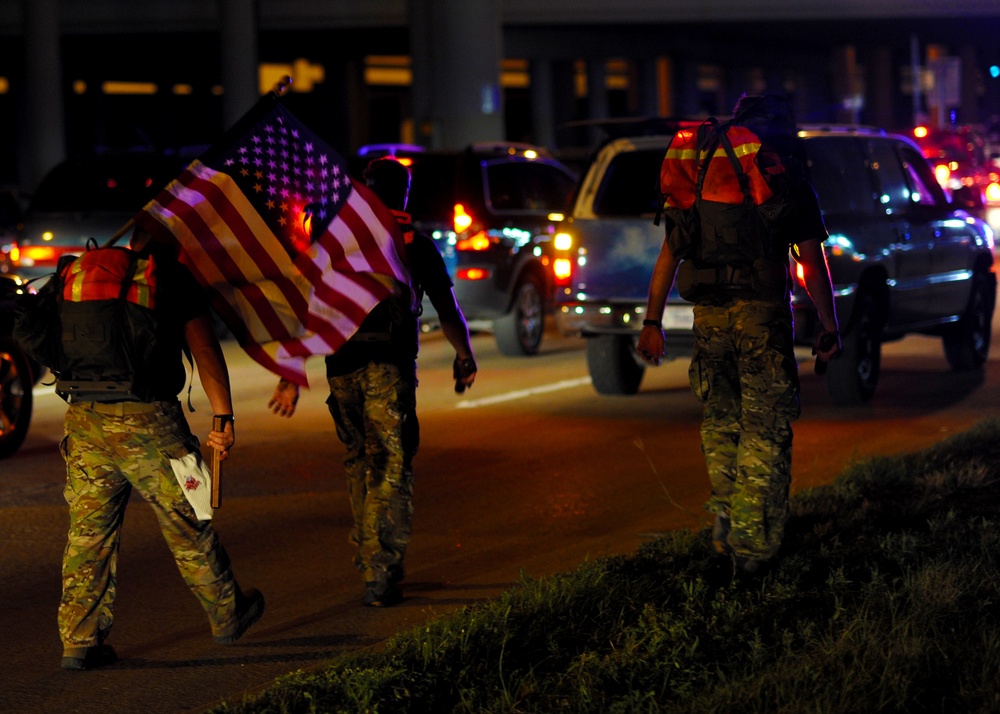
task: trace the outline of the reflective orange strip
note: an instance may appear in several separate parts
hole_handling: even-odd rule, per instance
[[[707,153],[698,151],[695,145],[696,135],[691,132],[679,132],[671,143],[661,167],[661,189],[664,194],[664,207],[686,209],[694,205],[698,169]],[[772,197],[773,193],[756,165],[756,158],[762,146],[754,133],[743,127],[733,126],[727,132],[734,152],[749,180],[751,195],[756,204],[760,204]],[[743,197],[735,172],[729,161],[725,148],[720,145],[714,150],[702,189],[702,199],[733,204],[743,202]]]
[[[67,268],[63,293],[64,300],[75,302],[115,299],[119,297],[122,282],[129,264],[129,255],[123,251],[106,251],[100,250],[86,253],[72,262]],[[154,260],[142,258],[137,261],[136,271],[126,296],[127,301],[154,310],[156,276]]]

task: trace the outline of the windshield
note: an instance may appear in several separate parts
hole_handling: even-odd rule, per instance
[[[95,157],[85,160],[73,160],[62,163],[49,172],[34,194],[29,210],[30,213],[49,212],[137,212],[183,169],[184,163],[181,159],[153,155],[145,156],[130,155],[119,157]]]

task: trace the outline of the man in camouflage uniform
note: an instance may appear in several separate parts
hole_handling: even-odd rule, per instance
[[[153,509],[182,577],[207,614],[214,640],[221,645],[234,643],[261,617],[265,599],[256,589],[243,593],[235,580],[230,560],[209,520],[200,520],[175,475],[176,462],[193,453],[200,460],[199,441],[190,431],[177,397],[187,379],[181,349],[186,344],[197,366],[200,380],[216,415],[223,416],[223,431],[211,430],[207,441],[224,461],[235,441],[228,370],[199,286],[170,250],[150,249],[157,261],[157,353],[148,368],[154,377],[152,401],[70,401],[65,420],[65,437],[60,448],[68,469],[64,494],[70,513],[68,541],[64,552],[62,596],[58,612],[58,625],[63,647],[62,668],[73,670],[93,669],[116,660],[115,649],[104,643],[112,627],[121,529],[131,492],[135,489]],[[146,245],[147,235],[133,238],[133,246]]]
[[[356,334],[334,354],[325,359],[331,395],[327,401],[340,440],[347,447],[344,461],[353,518],[350,540],[358,548],[354,560],[365,584],[364,605],[375,607],[391,606],[402,601],[403,560],[410,540],[413,509],[413,460],[420,441],[415,399],[419,317],[402,298],[389,298],[378,305],[365,320]],[[431,238],[414,230],[406,210],[410,182],[410,170],[392,158],[372,160],[365,172],[365,182],[395,215],[403,232],[416,302],[426,293],[437,311],[442,331],[457,352],[453,368],[457,392],[473,384],[477,372],[466,321],[458,305],[442,258]],[[269,404],[275,414],[291,417],[299,396],[298,385],[281,379]]]
[[[781,545],[788,509],[788,497],[791,478],[792,423],[799,415],[799,376],[794,352],[792,314],[787,290],[782,298],[771,294],[720,295],[709,291],[694,303],[694,353],[689,372],[692,389],[703,405],[702,446],[713,494],[705,507],[716,516],[712,534],[716,549],[732,558],[736,573],[756,573],[776,555]],[[777,231],[774,254],[784,259],[786,284],[789,247],[795,246],[797,259],[804,267],[807,290],[816,308],[822,329],[816,344],[817,359],[827,361],[839,352],[840,344],[830,276],[821,244],[828,237],[813,188],[798,174],[788,180],[792,208]],[[665,240],[652,274],[644,324],[637,346],[638,353],[650,364],[658,364],[664,353],[664,336],[660,325],[664,307],[682,259],[691,253],[689,235],[668,216]]]

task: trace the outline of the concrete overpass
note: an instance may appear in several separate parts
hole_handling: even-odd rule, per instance
[[[983,122],[1000,113],[1000,79],[990,80],[988,68],[1000,64],[1000,4],[993,0],[698,0],[363,0],[0,0],[0,72],[3,76],[0,127],[9,144],[0,153],[12,179],[27,188],[68,152],[111,143],[125,131],[149,132],[150,115],[165,111],[173,124],[192,123],[187,117],[197,112],[201,135],[209,142],[248,108],[259,94],[259,63],[301,69],[303,83],[315,91],[295,98],[305,120],[345,151],[370,140],[406,139],[437,147],[487,139],[524,139],[554,147],[591,142],[593,134],[559,130],[569,122],[632,115],[725,113],[742,91],[774,91],[792,95],[801,119],[863,122],[900,128],[919,115],[931,121]],[[178,91],[203,100],[102,97],[107,80],[141,80],[152,76],[155,92]],[[374,57],[401,64],[396,85],[371,81],[382,68]]]

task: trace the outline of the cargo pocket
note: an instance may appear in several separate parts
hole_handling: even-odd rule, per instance
[[[778,418],[793,420],[800,415],[798,367],[794,360],[782,352],[772,348],[764,351],[761,356],[760,389],[760,403],[766,406],[773,415]]]
[[[710,383],[704,360],[698,352],[696,351],[689,367],[689,381],[692,390],[697,399],[703,403],[708,401],[710,394]]]

